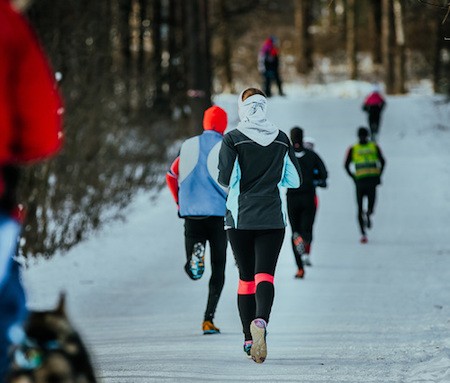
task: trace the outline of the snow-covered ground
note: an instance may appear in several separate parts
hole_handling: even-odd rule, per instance
[[[113,383],[179,382],[422,382],[450,382],[450,132],[449,113],[446,107],[435,103],[439,98],[427,95],[388,97],[379,142],[387,160],[387,168],[379,191],[374,225],[367,246],[359,243],[353,185],[342,167],[346,148],[356,140],[356,128],[367,121],[360,107],[369,84],[344,83],[326,87],[286,86],[287,98],[273,97],[269,102],[269,118],[285,131],[296,125],[303,127],[307,135],[316,138],[316,149],[325,161],[330,174],[328,190],[319,190],[320,202],[312,251],[313,266],[307,269],[305,280],[293,279],[296,269],[287,234],[275,278],[276,294],[268,334],[268,359],[261,366],[246,358],[242,351],[243,340],[236,304],[237,273],[230,248],[227,266],[227,278],[215,321],[222,331],[221,335],[203,336],[200,328],[206,301],[209,266],[201,281],[190,281],[184,272],[183,222],[177,218],[175,207],[167,189],[157,195],[143,194],[137,196],[128,210],[127,222],[115,222],[63,256],[31,264],[24,274],[31,308],[44,309],[55,305],[60,290],[67,290],[69,314],[91,348],[101,381]],[[237,120],[236,96],[219,96],[216,101],[230,113],[230,127]]]

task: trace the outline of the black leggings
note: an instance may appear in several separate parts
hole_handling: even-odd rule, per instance
[[[365,230],[364,209],[364,198],[367,198],[367,214],[369,215],[373,214],[376,197],[376,186],[372,185],[356,185],[356,193],[358,208],[358,220],[360,228],[361,234],[364,235],[366,234]]]
[[[206,241],[209,241],[211,256],[211,277],[209,283],[209,292],[207,304],[204,317],[205,320],[213,320],[219,299],[224,285],[225,275],[227,239],[224,227],[224,217],[208,217],[199,219],[185,218],[185,244],[187,261],[190,261],[194,245],[199,242],[206,246]]]
[[[313,227],[316,211],[315,193],[293,194],[295,195],[287,194],[287,207],[290,224],[293,232],[297,232],[302,237],[308,252],[313,238]],[[299,269],[303,268],[301,257],[298,253],[292,239],[291,242],[297,265]]]
[[[227,230],[228,236],[235,258],[239,273],[238,308],[246,341],[251,339],[250,328],[251,322],[256,318],[261,318],[268,322],[274,298],[274,290],[273,279],[279,254],[283,241],[286,229],[257,230],[243,230],[233,229]]]

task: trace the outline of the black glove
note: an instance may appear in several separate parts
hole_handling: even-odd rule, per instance
[[[320,180],[315,180],[314,183],[315,186],[325,188],[327,187],[327,183],[326,180],[322,179],[318,179]]]

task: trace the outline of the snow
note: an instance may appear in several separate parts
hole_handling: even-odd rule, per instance
[[[433,383],[450,381],[450,246],[448,241],[450,216],[450,128],[447,124],[450,111],[445,104],[438,104],[440,97],[417,93],[404,96],[388,97],[379,142],[387,160],[386,172],[379,190],[375,217],[367,246],[359,243],[353,185],[343,169],[344,152],[355,141],[357,127],[367,122],[360,105],[371,84],[348,82],[324,86],[286,85],[287,97],[272,97],[269,102],[269,118],[286,132],[294,125],[303,126],[306,135],[315,137],[317,151],[325,161],[330,174],[328,189],[319,190],[320,204],[316,220],[312,256],[313,267],[307,268],[304,281],[293,279],[296,269],[288,238],[291,232],[288,227],[275,278],[276,295],[268,330],[268,358],[261,366],[246,358],[242,350],[243,339],[236,304],[237,273],[230,247],[228,253],[226,281],[215,319],[221,335],[202,336],[201,324],[206,303],[209,263],[205,276],[199,281],[191,281],[184,273],[183,221],[179,220],[168,189],[156,194],[143,193],[137,196],[128,210],[126,222],[116,221],[65,255],[58,255],[49,261],[32,262],[24,274],[31,308],[44,309],[54,306],[60,290],[66,291],[70,316],[90,347],[102,382],[112,383],[181,382],[378,382]],[[237,121],[236,95],[221,95],[215,101],[229,112],[231,126]]]

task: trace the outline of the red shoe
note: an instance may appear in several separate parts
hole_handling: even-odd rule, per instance
[[[360,243],[365,244],[368,242],[368,238],[364,235],[363,235],[360,240]]]
[[[297,279],[303,279],[304,277],[304,273],[305,275],[304,269],[299,269],[296,274],[295,277]]]

